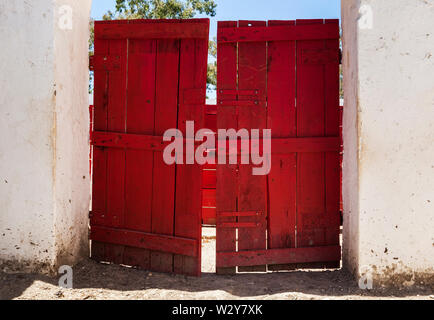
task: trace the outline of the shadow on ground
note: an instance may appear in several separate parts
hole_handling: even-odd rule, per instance
[[[382,298],[425,298],[429,299],[433,288],[420,288],[366,291],[360,290],[351,276],[345,270],[327,271],[299,271],[275,273],[245,274],[240,274],[233,276],[219,276],[209,273],[199,278],[153,273],[120,266],[100,264],[89,259],[74,267],[74,290],[68,290],[60,289],[57,285],[59,279],[35,275],[13,274],[0,273],[0,299],[125,299],[170,299],[174,300],[195,299],[280,299],[288,300],[307,299],[359,299]]]

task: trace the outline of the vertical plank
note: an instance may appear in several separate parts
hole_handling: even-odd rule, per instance
[[[223,99],[236,100],[235,96],[226,96],[221,94],[220,90],[232,90],[237,89],[237,43],[231,43],[223,44],[218,42],[218,62],[217,84],[218,88],[217,93],[218,103]],[[217,219],[219,219],[219,213],[224,212],[236,212],[238,209],[237,189],[238,181],[238,165],[218,165],[217,167],[217,188],[216,192],[217,210]],[[232,229],[223,229],[217,226],[216,235],[216,248],[217,252],[236,252],[236,230]],[[235,106],[223,106],[217,105],[217,129],[237,128],[237,115]],[[232,274],[236,273],[236,266],[229,268],[217,268],[217,274]],[[218,28],[237,27],[237,21],[218,22]],[[221,222],[236,222],[235,218],[223,218]]]
[[[326,244],[324,230],[321,225],[325,215],[325,153],[299,153],[297,163],[297,247],[321,246]],[[297,44],[297,137],[320,137],[325,135],[325,97],[324,66],[313,64],[303,64],[302,59],[302,53],[304,49],[324,49],[324,41],[299,41]],[[323,24],[323,20],[297,20],[296,24]]]
[[[93,146],[92,195],[92,210],[93,214],[90,220],[91,226],[96,225],[101,225],[105,226],[105,217],[107,201],[107,149]],[[109,72],[101,69],[94,70],[94,121],[93,128],[97,131],[107,131],[108,101],[108,86]],[[92,258],[98,261],[102,261],[105,259],[104,250],[105,244],[96,241],[92,241],[91,246],[91,254]],[[109,55],[109,40],[95,40],[95,55]]]
[[[132,134],[154,135],[155,89],[155,82],[156,40],[130,40],[129,45],[128,68],[128,88],[127,97],[128,101],[127,116],[127,133]],[[153,151],[126,150],[126,174],[125,194],[126,203],[125,228],[136,231],[151,232],[152,187],[153,175]],[[126,247],[124,254],[124,264],[145,269],[150,269],[150,251],[136,248]]]
[[[157,40],[157,56],[155,117],[154,136],[162,136],[167,129],[177,128],[179,56],[179,40]],[[164,161],[162,152],[155,152],[154,155],[152,209],[152,233],[164,235],[174,235],[175,188],[175,166],[168,166]],[[173,254],[160,252],[151,252],[151,270],[161,272],[173,272]]]
[[[216,190],[212,189],[204,189],[203,192],[203,203],[205,207],[215,207],[216,205]]]
[[[128,44],[126,39],[110,41],[109,51],[110,55],[120,57],[120,68],[110,72],[108,91],[108,123],[107,128],[109,132],[125,133],[126,129],[126,89],[127,81],[126,77],[127,73],[127,46]],[[107,159],[107,217],[109,226],[113,227],[122,228],[124,224],[125,196],[125,150],[119,149],[109,149]],[[105,253],[109,261],[115,263],[122,263],[123,259],[123,246],[106,245]]]
[[[202,225],[210,226],[214,226],[215,228],[217,219],[216,207],[209,207],[203,206],[202,209]]]
[[[205,171],[204,169],[202,181],[203,181],[203,187],[204,189],[208,189],[215,190],[216,186],[216,171],[211,169],[206,169]]]
[[[268,43],[268,72],[267,81],[268,103],[268,121],[267,126],[272,129],[272,138],[291,138],[296,137],[296,102],[295,98],[296,82],[296,51],[295,41],[274,41]],[[296,206],[296,181],[297,175],[296,168],[297,154],[272,154],[272,168],[268,177],[269,195],[269,204],[268,249],[295,248]],[[268,269],[273,271],[294,269],[293,265],[269,265]],[[269,21],[268,26],[295,25],[295,21]]]
[[[326,215],[324,225],[326,234],[325,239],[327,245],[340,245],[340,176],[341,178],[340,155],[336,152],[327,152],[325,162],[326,174],[325,178],[326,198]],[[324,65],[325,67],[325,132],[326,136],[339,136],[340,132],[339,128],[340,124],[339,87],[339,62]],[[334,50],[338,55],[339,49],[339,40],[329,40],[325,41],[325,48]],[[326,20],[325,23],[330,23],[339,24],[339,20]],[[334,267],[340,267],[340,261],[335,263]]]
[[[245,43],[239,43],[238,58],[238,90],[259,90],[258,105],[238,108],[239,119],[238,120],[238,127],[246,129],[260,129],[261,131],[267,127],[267,109],[266,98],[267,67],[266,42],[249,42]],[[261,212],[266,218],[267,214],[267,191],[266,176],[253,176],[252,171],[254,165],[241,165],[239,169],[238,200],[238,212],[254,211]],[[266,249],[266,224],[262,222],[258,228],[238,229],[238,250],[259,250]],[[239,27],[256,26],[266,26],[266,21],[239,21]],[[242,272],[266,271],[266,266],[254,266],[250,267],[239,267],[238,270]],[[240,217],[238,222],[255,222],[257,217]]]
[[[177,255],[174,256],[174,270],[176,273],[196,276],[201,276],[201,235],[202,231],[201,224],[202,180],[202,168],[197,164],[192,165],[178,165],[176,174],[175,236],[190,238],[196,240],[198,244],[198,255],[196,258]],[[178,122],[178,127],[186,137],[186,121],[194,121],[196,130],[204,128],[204,117],[205,113],[203,107],[205,103],[207,70],[208,44],[207,40],[183,39],[181,42],[180,57],[179,92],[180,100]],[[189,104],[185,104],[184,101],[189,101]],[[208,26],[202,26],[210,29]]]
[[[211,189],[216,191],[217,185],[217,170],[215,165],[207,164],[209,165],[203,166],[203,192],[206,189]],[[205,128],[217,133],[217,105],[205,105]],[[203,203],[202,212],[202,225],[216,225],[216,207],[212,208],[206,207]],[[214,154],[217,153],[213,150]]]

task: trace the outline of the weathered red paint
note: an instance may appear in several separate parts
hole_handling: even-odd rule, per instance
[[[340,157],[341,146],[339,108],[339,23],[334,20],[268,21],[220,22],[218,52],[218,93],[217,106],[205,106],[207,47],[209,21],[205,19],[189,20],[156,20],[96,22],[95,56],[90,62],[95,74],[95,95],[94,128],[91,137],[93,148],[93,199],[91,221],[92,257],[97,260],[129,265],[157,271],[200,276],[201,242],[201,224],[217,225],[217,267],[219,273],[234,273],[237,267],[242,271],[282,270],[294,267],[338,266],[340,259],[339,231]],[[161,140],[164,130],[178,127],[185,135],[185,122],[195,120],[197,127],[205,127],[215,131],[219,128],[272,129],[272,169],[269,176],[252,176],[252,165],[166,166],[161,154],[166,144]]]
[[[198,165],[188,166],[169,166],[164,163],[162,153],[164,146],[162,136],[167,129],[177,128],[185,133],[185,121],[194,120],[199,127],[204,125],[203,106],[205,105],[209,23],[208,19],[187,20],[151,20],[95,22],[95,56],[92,61],[95,78],[95,99],[93,145],[93,189],[91,223],[92,257],[97,260],[140,267],[149,270],[199,276],[201,272],[201,208],[202,188],[201,169]]]
[[[251,166],[242,165],[217,167],[217,265],[218,273],[234,273],[237,266],[239,271],[264,271],[267,264],[269,270],[291,269],[296,263],[299,267],[326,266],[338,266],[340,262],[339,223],[340,166],[339,155],[341,144],[339,133],[339,22],[335,20],[300,20],[296,21],[260,21],[220,22],[218,30],[218,128],[272,129],[272,169],[268,177],[256,177],[251,175]]]

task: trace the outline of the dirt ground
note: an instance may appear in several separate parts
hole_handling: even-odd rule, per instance
[[[233,276],[215,276],[215,241],[213,230],[204,230],[203,251],[203,276],[199,278],[153,273],[120,266],[100,264],[89,259],[74,267],[73,289],[62,289],[58,287],[58,279],[37,275],[13,274],[0,271],[0,299],[33,300],[37,299],[50,300],[149,300],[247,300],[251,299],[266,300],[327,300],[344,299],[348,300],[391,299],[434,300],[434,293],[432,288],[413,287],[413,288],[366,291],[360,290],[351,276],[343,270],[316,271],[310,270],[273,273],[240,274]]]

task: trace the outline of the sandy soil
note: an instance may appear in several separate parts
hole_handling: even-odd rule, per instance
[[[364,291],[360,290],[350,275],[341,270],[317,271],[310,270],[274,273],[240,274],[233,276],[218,276],[214,274],[215,256],[215,242],[212,230],[204,231],[203,251],[203,278],[192,278],[188,277],[153,273],[120,266],[99,264],[90,260],[85,261],[74,267],[74,289],[62,289],[57,286],[58,279],[37,275],[13,274],[0,272],[0,299],[88,300],[127,299],[134,299],[207,300],[270,299],[289,300],[380,299],[395,299],[434,300],[433,289],[418,287],[403,289]]]

